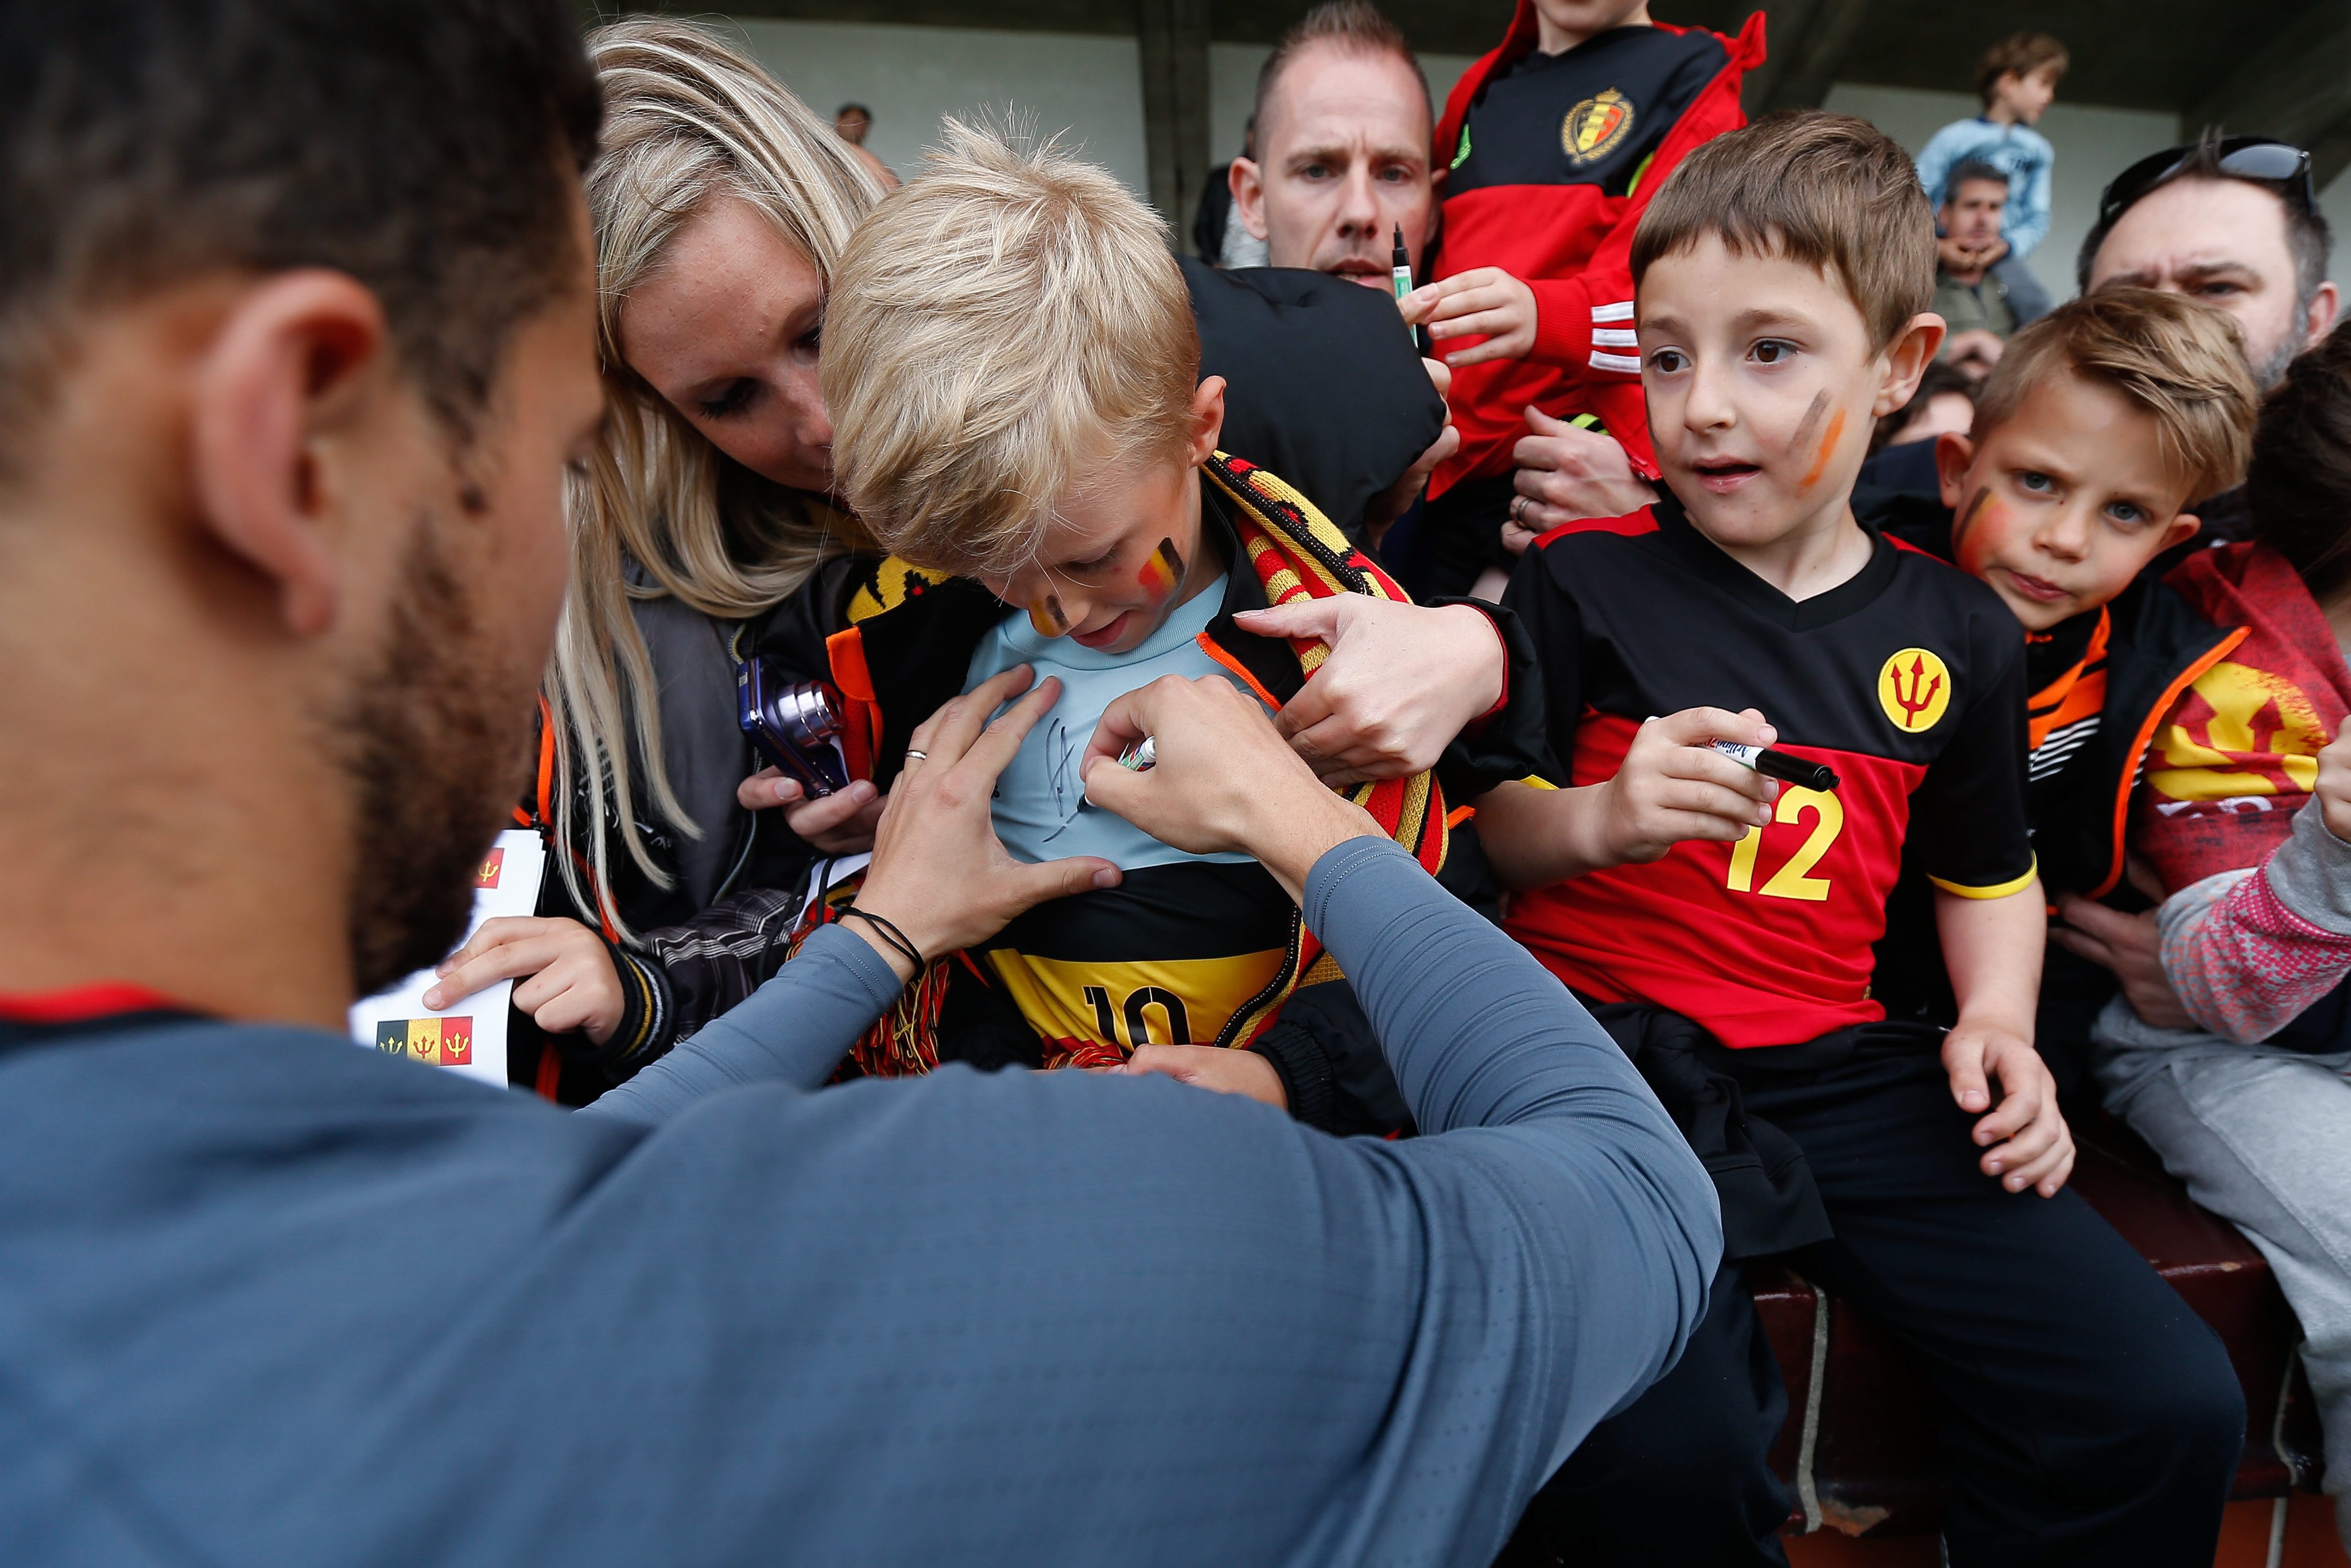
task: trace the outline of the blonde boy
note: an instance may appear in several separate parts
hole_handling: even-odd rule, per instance
[[[1288,898],[1254,861],[1177,852],[1085,802],[1083,771],[1098,716],[1116,697],[1164,675],[1223,674],[1280,710],[1348,622],[1332,619],[1325,597],[1409,643],[1431,621],[1476,612],[1412,610],[1394,589],[1288,486],[1243,461],[1217,456],[1224,382],[1197,377],[1199,352],[1189,298],[1158,220],[1102,169],[951,123],[944,150],[859,228],[835,275],[821,374],[841,492],[893,557],[849,608],[855,630],[833,641],[842,688],[879,709],[876,782],[895,775],[910,727],[939,704],[1015,665],[1059,684],[1058,701],[1001,777],[993,818],[1007,848],[1024,860],[1098,854],[1123,868],[1123,881],[1018,920],[968,965],[952,964],[937,1018],[948,1054],[983,1062],[1145,1066],[1269,1100],[1322,1125],[1382,1116],[1346,1090],[1357,1014],[1324,1030],[1322,1008],[1353,1013],[1318,985],[1291,998],[1316,957]],[[1358,798],[1433,870],[1444,856],[1443,798],[1426,774],[1362,787]],[[1446,737],[1500,694],[1468,692]],[[863,1063],[878,1071],[929,1066],[918,1042],[913,1061]]]
[[[1959,564],[1998,592],[2025,632],[2029,763],[2027,806],[2043,883],[2068,915],[2055,938],[2087,956],[2102,955],[2115,926],[2138,918],[2087,904],[2115,891],[2123,877],[2125,836],[2142,761],[2163,715],[2238,640],[2235,629],[2214,626],[2147,569],[2199,531],[2189,501],[2233,487],[2243,476],[2259,400],[2233,325],[2222,313],[2177,295],[2117,287],[2076,298],[2023,330],[1983,389],[1970,434],[1939,438],[1940,497],[1900,496],[1872,519],[1892,535]],[[2086,1074],[2088,1026],[2115,988],[2112,977],[2083,957],[2053,952],[2043,974],[2037,1043],[2068,1092]],[[1941,955],[1914,883],[1895,897],[1875,983],[1876,997],[1896,1015],[1949,1016]]]
[[[2219,311],[2176,295],[2120,287],[2074,299],[2019,334],[1980,395],[1970,434],[1940,436],[1937,453],[1945,515],[1918,541],[1991,586],[2026,632],[2030,763],[2029,809],[2045,884],[2096,897],[2116,886],[2130,789],[2154,723],[2231,641],[2145,570],[2158,556],[2192,538],[2199,525],[2189,503],[2238,485],[2249,456],[2259,399],[2232,322]]]
[[[2074,1150],[2032,1035],[2043,917],[2024,811],[2023,649],[1998,597],[1958,570],[1860,528],[1848,501],[1874,420],[1906,402],[1944,331],[1931,313],[1932,222],[1907,156],[1864,121],[1818,113],[1772,117],[1698,148],[1657,193],[1635,241],[1635,319],[1651,433],[1671,497],[1637,515],[1565,526],[1528,550],[1508,593],[1537,641],[1565,789],[1505,786],[1480,804],[1488,851],[1514,897],[1510,926],[1676,1094],[1734,1112],[1729,1125],[1756,1134],[1762,1175],[1718,1160],[1729,1252],[1793,1252],[1808,1277],[1868,1309],[1916,1345],[1952,1410],[1952,1563],[2209,1563],[2241,1428],[2241,1400],[2224,1354],[2148,1267],[2064,1186]],[[1736,1270],[1725,1270],[1703,1331],[1671,1375],[1591,1438],[1553,1483],[1552,1515],[1589,1562],[1784,1562],[1774,1537],[1788,1503],[1764,1464],[1784,1407]],[[1871,948],[1906,855],[1931,877],[1959,1017],[1951,1031],[1889,1021],[1871,996]],[[1835,777],[1782,788],[1708,746],[1714,739],[1772,746]]]

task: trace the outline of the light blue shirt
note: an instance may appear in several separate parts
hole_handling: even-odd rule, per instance
[[[1124,653],[1091,650],[1067,637],[1042,637],[1023,613],[1013,612],[981,643],[973,656],[964,691],[1019,663],[1032,664],[1038,680],[1057,675],[1065,688],[1054,706],[1030,732],[999,779],[991,813],[998,836],[1014,857],[1030,862],[1081,855],[1100,856],[1127,870],[1195,861],[1246,864],[1252,857],[1230,853],[1192,855],[1157,841],[1112,812],[1084,803],[1084,786],[1077,769],[1103,711],[1119,697],[1168,674],[1190,678],[1227,673],[1196,643],[1224,601],[1226,579],[1221,577],[1173,611],[1144,644]]]
[[[1917,156],[1916,167],[1931,205],[1939,211],[1945,198],[1945,187],[1950,170],[1970,160],[1985,162],[2008,178],[2009,193],[2001,233],[2017,259],[2029,255],[2049,234],[2053,145],[2035,130],[2021,124],[1997,124],[1980,117],[1953,122],[1936,132]]]

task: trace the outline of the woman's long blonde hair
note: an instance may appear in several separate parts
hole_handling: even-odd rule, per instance
[[[581,908],[596,908],[624,941],[631,934],[609,891],[607,840],[617,836],[650,880],[668,885],[635,831],[640,796],[659,820],[691,836],[700,832],[674,795],[662,759],[657,679],[629,601],[669,595],[701,613],[727,620],[758,614],[790,596],[826,557],[865,543],[855,524],[815,498],[765,481],[724,456],[622,361],[617,320],[631,291],[654,269],[681,228],[712,199],[738,198],[765,214],[827,285],[852,229],[882,197],[882,186],[823,121],[751,59],[707,29],[675,20],[637,18],[600,27],[587,40],[606,100],[601,148],[585,181],[597,246],[600,356],[605,380],[605,428],[585,474],[569,487],[573,575],[546,685],[556,746],[555,811],[563,874]],[[641,565],[651,584],[625,581],[626,560]]]

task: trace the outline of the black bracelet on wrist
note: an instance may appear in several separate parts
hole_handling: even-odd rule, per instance
[[[926,961],[919,950],[893,923],[880,915],[852,904],[841,908],[836,917],[843,920],[852,917],[862,919],[879,935],[887,945],[910,962],[918,976],[925,967]]]

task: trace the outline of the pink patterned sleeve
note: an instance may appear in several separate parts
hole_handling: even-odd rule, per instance
[[[2165,903],[2159,920],[2163,967],[2187,1011],[2208,1030],[2237,1043],[2255,1043],[2279,1031],[2351,973],[2351,923],[2344,919],[2343,884],[2351,878],[2351,849],[2327,832],[2313,807],[2298,814],[2294,832],[2255,869],[2219,873],[2186,887]]]

